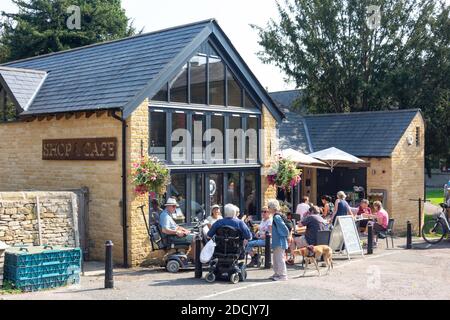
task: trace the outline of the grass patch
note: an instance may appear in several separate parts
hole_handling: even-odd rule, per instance
[[[427,189],[426,192],[426,199],[431,201],[432,204],[437,205],[444,202],[444,192],[442,188],[438,189]]]
[[[8,281],[4,281],[3,283],[3,287],[1,288],[0,289],[0,295],[11,295],[23,293],[21,289],[15,288],[15,287],[12,283]]]

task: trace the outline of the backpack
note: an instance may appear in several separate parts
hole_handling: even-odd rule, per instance
[[[292,221],[289,220],[285,215],[278,213],[276,213],[275,216],[277,216],[277,215],[281,217],[284,223],[288,229],[290,233],[292,231],[294,227]],[[275,224],[275,220],[273,220],[274,225]]]

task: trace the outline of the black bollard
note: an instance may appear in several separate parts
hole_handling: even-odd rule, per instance
[[[195,278],[199,279],[202,278],[202,262],[201,264],[200,258],[202,239],[200,235],[198,235],[196,236],[195,247]]]
[[[412,225],[410,221],[407,221],[407,232],[406,239],[407,237],[406,249],[412,249]]]
[[[367,249],[367,253],[368,255],[373,254],[373,226],[374,225],[370,224],[368,226],[368,232]]]
[[[269,232],[266,232],[265,239],[265,263],[264,268],[266,269],[270,269],[271,267],[271,236]]]
[[[107,240],[105,244],[105,289],[114,289],[113,270],[113,252],[112,254],[113,243],[111,240]]]

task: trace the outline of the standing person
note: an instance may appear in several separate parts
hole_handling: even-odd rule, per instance
[[[272,231],[272,238],[273,260],[273,266],[274,274],[269,278],[275,281],[285,281],[288,279],[287,275],[287,271],[286,264],[284,259],[285,251],[288,247],[288,238],[292,236],[288,228],[284,222],[280,212],[280,205],[277,199],[273,199],[268,201],[268,205],[269,213],[273,216]]]
[[[302,199],[301,203],[299,204],[298,205],[296,209],[296,214],[301,215],[299,216],[303,219],[305,214],[307,214],[310,208],[309,198],[308,196],[304,196]]]
[[[332,219],[332,223],[334,226],[337,216],[353,215],[350,207],[348,203],[345,199],[346,199],[346,195],[343,191],[339,191],[337,194],[337,200],[336,200],[333,214]]]

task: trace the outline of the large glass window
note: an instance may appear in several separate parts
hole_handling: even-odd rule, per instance
[[[191,190],[192,194],[191,209],[191,221],[192,223],[196,217],[200,220],[203,220],[203,215],[205,211],[206,206],[205,197],[204,174],[193,174],[191,178]]]
[[[222,173],[215,173],[209,175],[209,186],[210,206],[215,205],[217,204],[221,206],[224,206],[223,191],[223,180],[224,178]]]
[[[247,127],[245,135],[246,162],[252,163],[257,162],[258,154],[258,118],[254,116],[249,116],[247,119]]]
[[[177,223],[186,223],[186,218],[187,210],[186,212],[187,196],[187,178],[186,174],[173,174],[171,177],[171,184],[169,190],[170,196],[175,198],[179,204],[179,208],[177,208],[176,213],[173,217]]]
[[[167,82],[151,100],[160,101],[168,101],[168,87]]]
[[[242,129],[242,117],[233,115],[229,117],[229,128],[227,131],[227,137],[229,145],[228,154],[228,159],[232,162],[236,162],[243,159],[242,148],[244,142],[243,137],[244,133]]]
[[[182,69],[178,75],[175,78],[170,85],[170,101],[174,102],[187,103],[188,101],[188,96],[187,92],[188,84],[188,71],[187,65],[184,65]]]
[[[212,56],[209,59],[209,103],[212,105],[225,105],[225,67],[220,57]]]
[[[226,201],[227,203],[231,203],[239,207],[240,207],[240,173],[238,172],[230,172],[232,173],[227,173],[227,179],[226,194],[227,198]]]
[[[162,112],[150,112],[150,143],[149,147],[150,151],[150,155],[155,156],[161,160],[166,160],[166,136],[167,132],[166,127],[166,113]]]
[[[206,116],[202,113],[194,113],[192,117],[192,126],[191,130],[192,142],[192,159],[193,163],[203,163],[204,156],[204,152],[206,145],[206,141],[203,140],[206,129]]]
[[[257,108],[257,104],[256,103],[250,96],[247,92],[245,92],[245,96],[244,105],[245,108],[250,108],[252,109]]]
[[[214,114],[211,117],[211,137],[210,153],[208,149],[208,153],[211,155],[211,159],[210,159],[212,163],[224,163],[224,145],[225,139],[224,118],[222,115]]]
[[[190,60],[190,97],[191,103],[202,104],[207,104],[206,98],[207,82],[206,78],[207,64],[207,56],[197,55]]]
[[[228,68],[227,69],[227,77],[228,99],[228,106],[242,107],[242,90],[240,86],[234,76]]]
[[[258,214],[257,209],[257,191],[256,174],[253,172],[245,172],[244,175],[244,198],[245,214],[250,215],[256,216]]]
[[[171,154],[172,158],[172,162],[176,164],[183,164],[187,163],[188,159],[188,152],[189,144],[188,146],[187,124],[187,115],[183,112],[178,111],[172,114],[172,131],[171,136],[172,146],[172,150]]]

